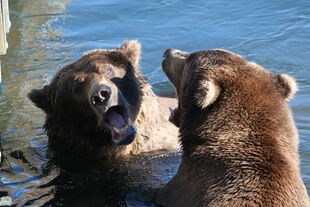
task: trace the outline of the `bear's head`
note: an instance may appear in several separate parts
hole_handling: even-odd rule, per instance
[[[290,76],[283,74],[275,74],[260,66],[254,63],[247,61],[237,54],[225,50],[219,49],[209,50],[189,53],[174,49],[168,49],[164,54],[164,59],[162,63],[163,70],[178,92],[179,105],[170,118],[175,125],[179,126],[181,119],[187,118],[181,118],[184,111],[191,112],[188,114],[198,113],[207,108],[216,105],[221,107],[223,111],[237,107],[246,107],[247,113],[259,114],[260,110],[264,111],[264,107],[272,107],[288,99],[292,98],[297,89],[296,81]],[[231,104],[239,104],[237,106]]]
[[[136,133],[134,122],[137,116],[141,102],[141,88],[146,79],[140,73],[139,66],[141,47],[138,41],[126,41],[123,45],[118,48],[109,50],[99,49],[86,52],[79,60],[65,67],[58,72],[53,79],[50,84],[41,89],[34,89],[29,93],[29,97],[36,106],[42,109],[46,114],[46,120],[45,127],[49,137],[49,141],[55,144],[62,145],[72,145],[72,147],[79,145],[83,145],[96,148],[109,145],[125,145],[129,144],[134,140]]]

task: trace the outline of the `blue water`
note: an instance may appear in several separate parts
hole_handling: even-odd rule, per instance
[[[309,192],[310,186],[310,65],[310,1],[306,0],[293,1],[289,0],[276,1],[260,0],[255,1],[239,0],[232,1],[224,0],[195,1],[177,0],[155,0],[151,1],[137,0],[77,0],[73,1],[67,0],[9,0],[12,25],[8,40],[9,46],[8,54],[1,58],[2,66],[2,94],[0,98],[0,122],[1,142],[5,158],[0,171],[0,197],[18,206],[54,206],[73,206],[75,198],[82,204],[92,199],[99,204],[102,194],[95,194],[101,191],[100,185],[85,187],[78,184],[81,178],[77,175],[66,174],[57,169],[46,170],[47,159],[45,154],[47,138],[42,129],[45,115],[26,98],[26,94],[33,88],[38,88],[49,82],[55,73],[62,67],[80,57],[84,51],[95,48],[113,48],[128,39],[137,39],[143,44],[142,65],[142,72],[147,76],[155,91],[159,93],[174,90],[161,70],[162,53],[168,48],[175,48],[191,52],[204,49],[221,48],[230,50],[275,72],[289,74],[298,80],[299,91],[290,103],[299,132],[302,176]],[[161,154],[144,156],[126,163],[127,168],[137,173],[139,179],[130,182],[129,189],[122,199],[130,206],[154,206],[150,198],[154,189],[168,181],[176,171],[179,161],[179,155]],[[99,172],[93,172],[91,178],[102,176]],[[59,188],[60,184],[69,185],[68,189]],[[81,191],[68,190],[70,187]]]

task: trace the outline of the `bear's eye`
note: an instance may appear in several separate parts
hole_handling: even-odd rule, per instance
[[[113,70],[114,72],[114,67],[112,65],[108,64],[103,64],[105,65],[101,65],[97,70],[98,73],[101,74],[102,74],[109,78],[113,77],[114,73]]]
[[[111,67],[107,67],[106,71],[106,75],[109,77],[112,77],[113,73],[113,69]]]
[[[77,95],[81,95],[83,91],[83,87],[80,85],[76,86],[74,89],[74,93]]]

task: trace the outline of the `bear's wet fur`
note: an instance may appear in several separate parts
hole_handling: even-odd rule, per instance
[[[156,201],[163,206],[194,207],[202,206],[209,207],[227,206],[232,207],[250,206],[279,207],[309,207],[309,200],[305,186],[300,175],[300,164],[298,152],[298,135],[287,100],[291,98],[297,89],[295,80],[287,75],[273,73],[258,65],[247,61],[237,54],[224,50],[218,49],[189,53],[169,48],[164,54],[165,58],[162,64],[164,71],[176,88],[178,95],[178,107],[172,114],[170,119],[179,127],[181,145],[183,152],[180,168],[172,180],[157,192]]]
[[[137,40],[125,41],[123,45],[115,49],[100,49],[88,51],[78,60],[64,67],[56,74],[51,83],[40,89],[33,89],[28,96],[34,103],[46,113],[46,121],[44,127],[47,132],[50,150],[61,156],[88,158],[114,158],[122,156],[160,149],[178,150],[177,128],[166,120],[169,113],[168,106],[176,103],[176,99],[156,97],[147,81],[141,73],[139,66],[141,51],[141,45]]]

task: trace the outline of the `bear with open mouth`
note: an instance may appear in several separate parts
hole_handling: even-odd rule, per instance
[[[78,60],[62,68],[55,76],[49,84],[40,89],[33,89],[28,95],[32,102],[46,113],[46,121],[44,127],[47,132],[50,149],[58,154],[68,154],[75,156],[102,158],[116,157],[161,149],[177,150],[179,146],[177,138],[177,128],[167,121],[169,111],[168,107],[176,104],[176,100],[169,98],[156,97],[146,79],[142,74],[139,68],[141,49],[139,41],[125,41],[123,45],[115,49],[100,49],[88,51]]]

